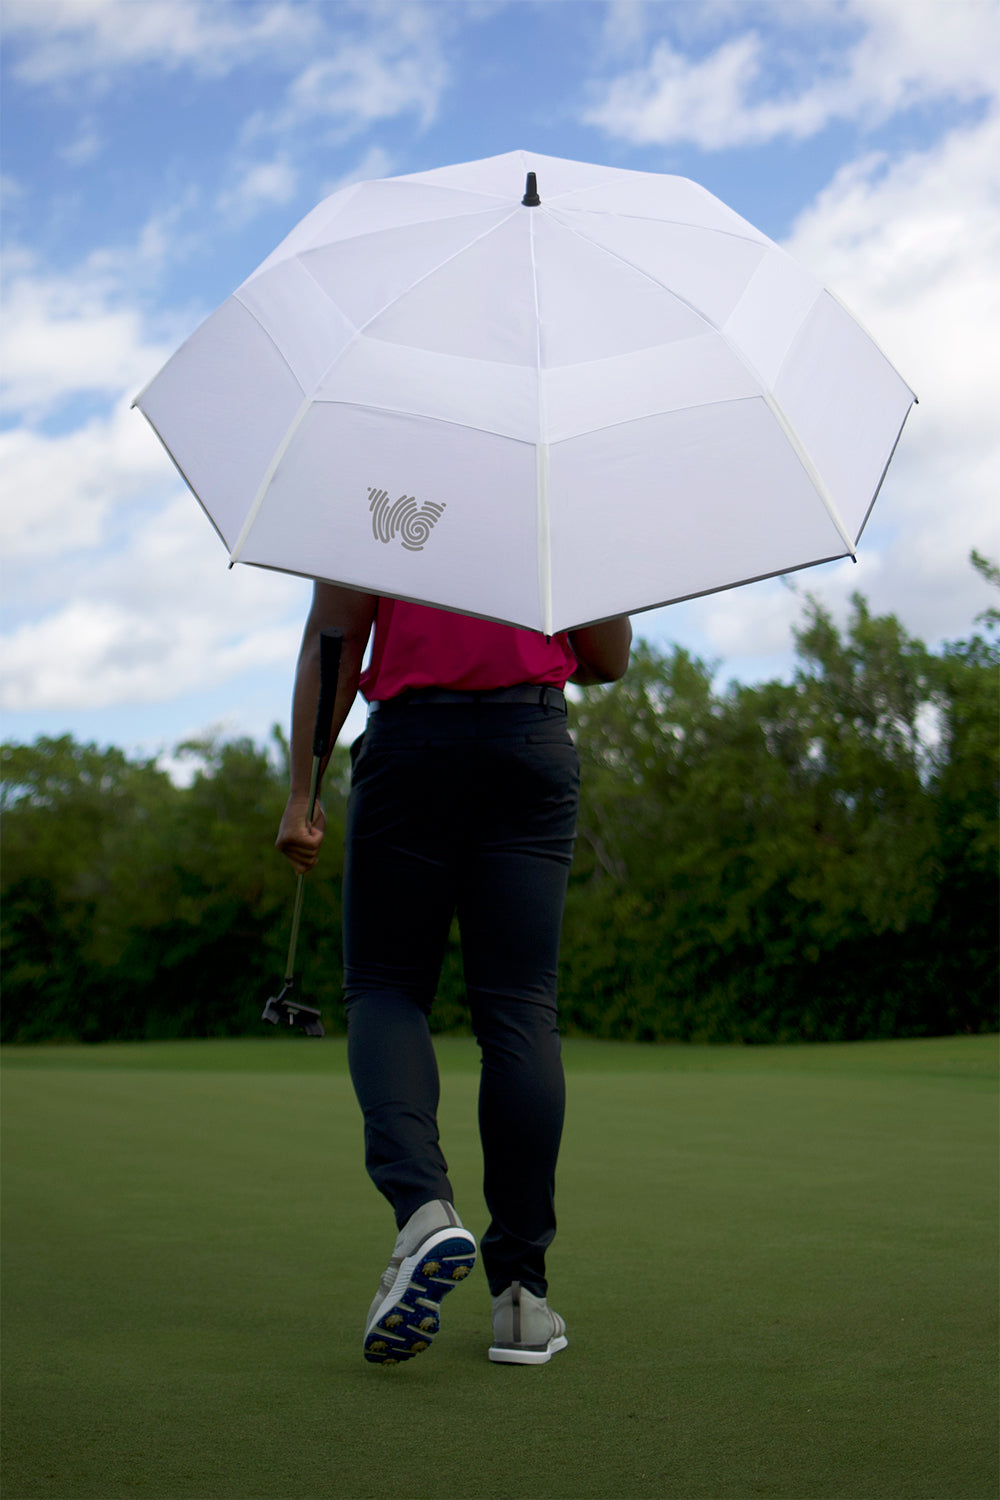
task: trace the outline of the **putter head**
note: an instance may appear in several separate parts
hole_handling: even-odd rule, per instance
[[[289,998],[289,992],[293,986],[287,982],[278,996],[269,998],[260,1019],[276,1025],[284,1025],[301,1030],[307,1036],[323,1037],[325,1032],[321,1022],[319,1010]]]

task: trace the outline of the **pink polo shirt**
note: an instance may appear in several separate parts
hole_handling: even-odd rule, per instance
[[[378,601],[371,661],[360,680],[360,688],[367,701],[392,699],[408,689],[435,687],[465,691],[483,691],[533,682],[562,688],[578,664],[564,632],[547,640],[543,634],[420,605],[382,598]]]

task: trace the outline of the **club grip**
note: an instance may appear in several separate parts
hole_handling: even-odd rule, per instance
[[[330,629],[320,632],[320,688],[313,742],[313,756],[321,758],[326,756],[329,749],[331,726],[336,697],[344,632],[340,629]]]

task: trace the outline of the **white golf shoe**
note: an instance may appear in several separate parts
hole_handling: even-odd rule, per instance
[[[516,1281],[492,1302],[493,1342],[489,1350],[489,1359],[494,1362],[522,1364],[540,1364],[550,1361],[552,1354],[567,1348],[566,1326],[564,1320],[548,1307],[546,1299],[537,1297]]]
[[[365,1325],[364,1356],[369,1361],[384,1364],[396,1364],[426,1350],[440,1326],[438,1309],[445,1295],[469,1275],[475,1263],[477,1248],[475,1238],[464,1228],[452,1204],[443,1200],[432,1200],[417,1210],[400,1230],[391,1259],[371,1305]]]

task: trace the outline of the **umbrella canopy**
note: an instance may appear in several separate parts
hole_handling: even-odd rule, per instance
[[[321,202],[176,353],[136,400],[236,560],[474,614],[550,633],[853,554],[915,395],[851,315],[785,252],[702,187],[685,178],[595,166],[518,151],[477,162],[348,186]]]

